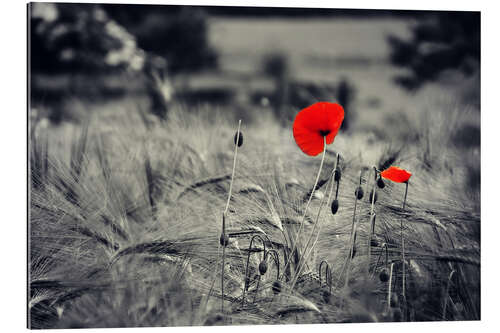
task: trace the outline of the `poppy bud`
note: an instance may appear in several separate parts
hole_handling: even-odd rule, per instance
[[[389,275],[388,270],[389,269],[385,268],[380,272],[379,276],[379,280],[382,282],[387,282],[389,279]]]
[[[369,199],[371,204],[373,201],[374,205],[376,203],[378,198],[378,194],[372,189],[370,193]]]
[[[266,261],[262,261],[261,263],[260,261],[259,267],[259,271],[260,275],[264,275],[267,271],[267,265]]]
[[[393,308],[395,308],[399,306],[399,300],[397,294],[393,293],[391,295],[390,306]]]
[[[229,243],[229,236],[228,238],[227,234],[221,234],[220,239],[220,245],[224,246],[225,248]]]
[[[334,172],[334,180],[337,182],[339,182],[341,178],[341,172],[340,168],[337,167]]]
[[[238,132],[235,133],[234,137],[234,141],[235,145],[238,145],[236,146],[241,147],[243,143],[243,136],[241,130],[239,133],[239,139],[238,136]]]
[[[339,207],[339,203],[337,199],[334,199],[331,204],[331,211],[334,216],[337,212]]]
[[[382,178],[380,176],[377,181],[377,186],[381,189],[383,189],[385,186],[385,184]]]
[[[361,186],[360,186],[356,189],[355,194],[358,200],[361,200],[363,198],[364,192]]]
[[[278,281],[274,281],[272,286],[272,290],[275,295],[279,294],[280,293],[282,289],[282,285],[280,281],[276,280]]]

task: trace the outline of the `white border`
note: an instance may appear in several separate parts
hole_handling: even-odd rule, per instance
[[[393,9],[444,10],[480,10],[482,14],[482,184],[482,320],[478,322],[423,323],[401,324],[367,324],[267,326],[221,327],[203,328],[203,332],[229,332],[236,329],[243,332],[275,330],[282,331],[316,330],[325,332],[333,330],[344,332],[368,330],[372,332],[402,330],[410,332],[435,331],[441,330],[468,331],[480,329],[492,329],[500,318],[497,313],[499,297],[498,288],[500,253],[495,245],[498,241],[498,204],[500,197],[498,179],[499,158],[498,143],[498,130],[500,108],[495,99],[499,89],[498,79],[500,55],[498,51],[498,39],[499,25],[498,6],[492,1],[433,1],[421,0],[410,3],[399,1],[344,1],[340,2],[292,0],[280,1],[276,0],[188,1],[122,1],[101,1],[108,3],[131,3],[258,6]],[[0,174],[2,178],[0,202],[2,206],[1,225],[2,236],[0,240],[2,276],[1,329],[7,332],[25,330],[26,326],[26,143],[26,4],[21,2],[3,3],[1,9],[2,14],[1,27],[1,101],[1,154],[2,158]],[[200,328],[168,328],[169,331],[185,332],[194,330],[202,332]],[[152,329],[127,329],[127,331],[158,331],[166,328]],[[100,332],[100,330],[78,330],[84,332]],[[80,0],[67,2],[92,2]]]

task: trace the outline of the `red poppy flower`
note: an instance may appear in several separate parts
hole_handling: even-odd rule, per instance
[[[324,137],[326,137],[326,144],[332,144],[336,136],[344,118],[344,111],[341,105],[335,103],[323,102],[318,102],[302,110],[296,115],[293,126],[293,135],[296,142],[300,149],[306,154],[312,156],[316,156],[324,150]]]
[[[381,176],[394,182],[403,183],[407,182],[410,178],[412,174],[409,172],[405,170],[395,166],[392,166],[387,169],[381,172]]]

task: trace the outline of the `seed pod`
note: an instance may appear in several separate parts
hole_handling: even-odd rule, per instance
[[[389,279],[389,275],[388,270],[389,269],[385,268],[380,272],[379,277],[380,281],[383,282],[387,282]]]
[[[239,133],[239,139],[238,136],[238,132],[235,133],[234,137],[234,141],[235,145],[238,145],[238,147],[241,147],[243,143],[243,136],[241,130]]]
[[[393,293],[391,295],[390,307],[395,308],[399,306],[399,300],[397,294]]]
[[[229,243],[230,241],[228,235],[226,234],[221,234],[220,237],[220,245],[224,246],[225,248]]]
[[[337,199],[334,199],[331,204],[331,211],[334,216],[337,212],[339,207],[339,203]]]
[[[383,189],[385,187],[385,183],[381,177],[379,177],[377,181],[377,186],[381,189]]]
[[[373,192],[375,191],[372,189],[369,196],[369,201],[371,204],[373,200],[374,205],[377,202],[378,196],[377,192]]]
[[[272,290],[275,295],[279,294],[282,290],[282,285],[280,281],[276,280],[277,281],[274,281],[272,286]]]
[[[267,265],[266,261],[261,261],[259,265],[259,271],[260,275],[264,275],[267,271]]]
[[[334,172],[334,180],[337,182],[339,182],[341,178],[341,172],[340,168],[337,167]]]
[[[358,186],[358,187],[355,192],[355,194],[358,200],[361,200],[363,198],[364,192],[361,186]]]

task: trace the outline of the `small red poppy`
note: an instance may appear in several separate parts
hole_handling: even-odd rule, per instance
[[[344,118],[344,111],[341,105],[336,103],[324,102],[318,102],[302,110],[296,115],[293,126],[293,135],[296,142],[300,149],[306,154],[311,156],[315,156],[321,153],[324,149],[324,137],[326,137],[326,144],[332,144],[336,136]]]
[[[395,166],[392,166],[387,169],[381,172],[381,176],[394,182],[403,183],[407,182],[410,178],[412,174],[409,172],[405,170]]]

